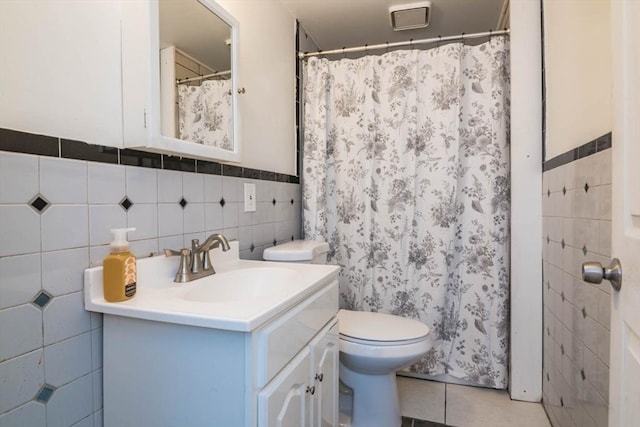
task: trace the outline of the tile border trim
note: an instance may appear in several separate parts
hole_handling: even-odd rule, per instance
[[[611,148],[612,144],[612,133],[610,132],[606,134],[574,149],[568,151],[549,160],[543,162],[543,172],[545,172],[566,164]]]
[[[215,162],[130,149],[90,144],[85,142],[0,128],[0,151],[73,159],[105,163],[190,172],[278,182],[299,184],[301,179],[297,176],[248,168]]]

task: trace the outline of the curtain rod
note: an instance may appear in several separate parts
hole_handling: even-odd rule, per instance
[[[312,52],[307,53],[299,52],[298,55],[299,59],[302,59],[313,56],[359,52],[371,50],[392,48],[406,46],[412,46],[422,44],[436,43],[457,40],[461,40],[495,36],[502,35],[508,35],[511,31],[507,28],[506,30],[492,31],[470,34],[464,34],[458,35],[415,40],[378,44],[369,46],[367,45],[363,46]]]
[[[195,77],[183,79],[180,79],[176,80],[176,84],[186,83],[188,82],[202,80],[214,77],[222,76],[231,74],[231,70],[227,70],[229,71],[223,71]]]

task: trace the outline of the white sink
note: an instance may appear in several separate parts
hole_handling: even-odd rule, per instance
[[[267,298],[271,299],[294,292],[299,288],[296,271],[284,268],[249,268],[245,269],[235,270],[215,274],[196,281],[193,287],[183,295],[184,300],[205,303],[252,301]]]
[[[237,331],[251,331],[264,324],[281,312],[299,303],[308,296],[337,279],[339,268],[335,266],[240,260],[238,242],[231,242],[231,250],[223,252],[219,249],[211,250],[211,260],[217,274],[186,283],[173,283],[179,261],[178,257],[157,256],[138,260],[137,293],[132,299],[115,303],[105,302],[103,293],[102,266],[85,270],[85,309],[89,311],[154,321]]]

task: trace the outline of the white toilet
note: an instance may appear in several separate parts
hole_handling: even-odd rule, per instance
[[[427,341],[428,327],[419,321],[381,313],[340,310],[338,314],[340,339],[340,381],[353,391],[352,411],[350,424],[341,416],[340,426],[363,427],[400,427],[401,421],[395,371],[415,361],[430,349]],[[272,261],[315,263],[326,263],[326,257],[329,246],[326,242],[297,240],[266,249],[263,256],[265,260]]]

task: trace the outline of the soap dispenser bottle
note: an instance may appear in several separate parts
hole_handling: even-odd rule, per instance
[[[124,228],[120,229],[110,229],[114,235],[114,239],[110,245],[111,253],[104,259],[103,266],[103,290],[105,300],[109,302],[115,302],[127,300],[134,296],[136,292],[137,273],[135,256],[129,252],[129,243],[126,237],[126,233],[135,230],[135,228]]]

